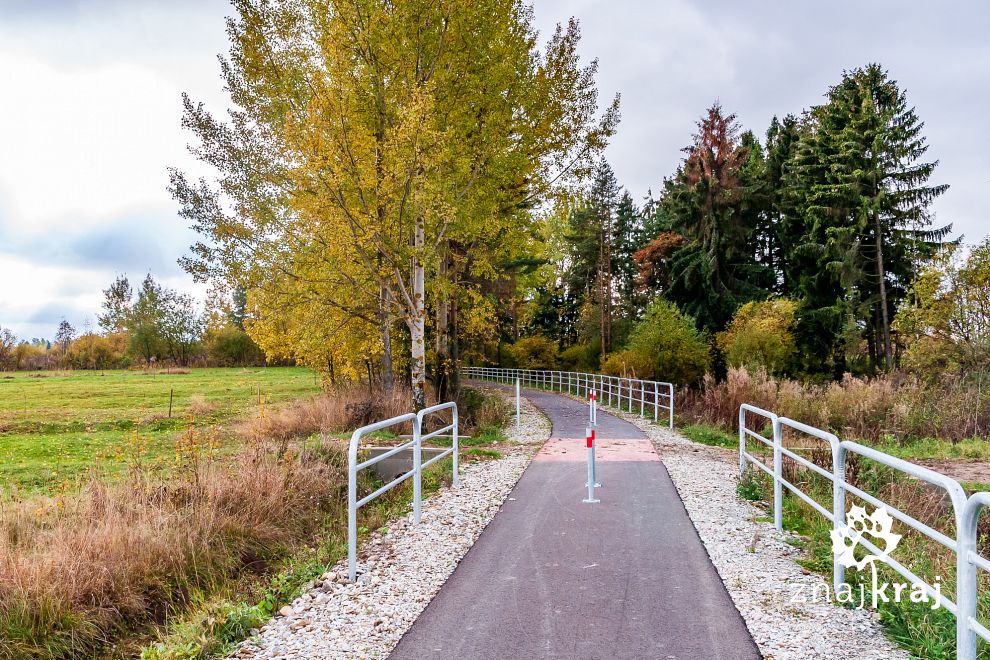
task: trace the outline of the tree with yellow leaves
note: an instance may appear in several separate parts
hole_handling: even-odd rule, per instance
[[[222,61],[223,78],[235,107],[225,123],[185,97],[184,125],[200,139],[192,152],[219,172],[216,182],[192,182],[173,169],[170,188],[184,215],[205,238],[182,263],[199,279],[217,278],[246,287],[256,320],[248,330],[264,349],[300,357],[317,348],[352,366],[376,354],[390,361],[394,319],[407,325],[414,406],[425,403],[427,309],[437,310],[438,361],[444,362],[451,304],[461,290],[501,276],[502,265],[523,253],[532,233],[530,209],[587,170],[613,132],[618,119],[618,98],[599,116],[594,63],[581,67],[576,51],[580,30],[573,20],[556,31],[542,52],[538,50],[531,9],[517,0],[410,0],[398,3],[375,0],[315,3],[298,0],[235,0],[238,17],[229,20],[230,56]]]

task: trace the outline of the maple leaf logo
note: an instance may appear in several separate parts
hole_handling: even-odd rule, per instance
[[[884,508],[877,508],[868,517],[865,508],[858,506],[852,506],[846,516],[846,525],[832,530],[830,534],[832,541],[832,550],[841,565],[861,570],[868,564],[872,565],[877,560],[885,560],[898,544],[902,536],[892,532],[893,519]],[[881,550],[880,554],[867,554],[860,560],[856,559],[854,552],[864,536],[868,536],[875,546]]]

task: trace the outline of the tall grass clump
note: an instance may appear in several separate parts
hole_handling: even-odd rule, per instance
[[[251,435],[256,433],[266,438],[279,441],[306,437],[319,433],[338,433],[345,432],[370,423],[411,412],[411,390],[407,387],[395,387],[389,392],[376,391],[372,392],[360,386],[340,388],[269,410],[259,419],[241,427],[242,434]]]
[[[267,575],[299,557],[311,557],[304,573],[318,575],[325,567],[312,556],[312,548],[325,541],[339,547],[346,528],[346,441],[329,435],[411,410],[409,390],[397,389],[393,393],[370,395],[365,389],[342,390],[267,411],[262,400],[257,418],[238,429],[240,438],[224,436],[219,428],[193,425],[176,438],[174,457],[151,459],[146,440],[135,430],[115,456],[125,467],[113,479],[95,473],[82,487],[71,491],[68,485],[54,496],[0,500],[0,658],[65,658],[96,657],[119,651],[119,644],[160,623],[177,621],[212,638],[210,644],[221,646],[244,635],[242,628],[270,614],[275,601],[291,595],[292,588],[271,588],[270,603],[227,606],[213,602],[242,577]],[[502,401],[466,390],[462,407],[468,424],[496,425],[504,416]],[[404,506],[409,490],[399,487],[362,511],[362,528],[377,529]],[[440,465],[423,478],[425,493],[449,480],[449,467]],[[365,494],[380,485],[371,471],[363,471],[358,488]],[[197,612],[213,626],[208,630],[191,614]],[[222,447],[225,438],[237,441],[233,447]]]
[[[946,375],[934,381],[926,381],[912,375],[896,373],[874,378],[861,378],[847,374],[841,381],[822,384],[775,378],[762,369],[730,368],[726,380],[719,382],[707,375],[701,388],[683,392],[677,408],[686,421],[713,425],[729,430],[735,428],[740,404],[748,403],[817,427],[830,430],[842,436],[873,441],[889,439],[905,442],[929,438],[957,441],[990,435],[990,389],[974,378],[958,375]]]
[[[346,492],[345,454],[335,443],[326,442],[298,452],[279,444],[258,440],[228,461],[217,458],[217,434],[193,428],[184,433],[176,446],[175,465],[166,471],[144,466],[134,467],[125,479],[111,483],[94,477],[80,492],[51,498],[5,503],[0,521],[0,656],[12,658],[62,658],[95,656],[126,631],[160,619],[194,593],[212,590],[249,565],[259,567],[312,536],[323,519],[341,508]]]

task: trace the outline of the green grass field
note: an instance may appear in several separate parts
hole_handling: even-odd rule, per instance
[[[133,431],[138,431],[148,458],[171,456],[176,436],[191,425],[224,424],[240,415],[258,410],[259,391],[266,405],[319,392],[319,380],[311,370],[295,367],[263,368],[224,368],[194,369],[187,373],[124,371],[20,372],[0,375],[0,483],[7,494],[13,490],[51,492],[66,482],[73,483],[96,467],[114,471],[133,449]],[[170,392],[172,397],[172,410],[169,418]]]

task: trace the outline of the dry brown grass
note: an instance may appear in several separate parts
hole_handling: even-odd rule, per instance
[[[217,406],[207,400],[203,394],[193,394],[190,398],[190,402],[186,410],[187,414],[197,418],[201,418],[207,416],[216,410]]]
[[[79,491],[0,503],[0,658],[70,658],[99,656],[118,640],[187,606],[198,593],[211,593],[247,570],[260,571],[277,559],[325,534],[338,535],[346,518],[346,443],[326,435],[410,411],[410,391],[398,388],[388,396],[353,387],[267,410],[262,406],[256,418],[237,429],[243,440],[238,447],[223,448],[218,430],[191,427],[176,442],[174,460],[165,465],[147,458],[143,439],[136,431],[118,457],[127,467],[123,477],[112,481],[95,477]],[[476,425],[497,422],[506,413],[500,400],[482,398],[469,415]],[[369,506],[361,523],[372,528],[384,523],[385,510]],[[192,406],[201,412],[210,406],[203,397],[194,397]]]
[[[823,385],[776,379],[761,371],[752,372],[740,368],[730,370],[725,381],[717,383],[708,375],[701,390],[684,392],[678,405],[679,413],[693,422],[707,423],[729,429],[735,426],[740,404],[749,403],[799,421],[836,432],[844,437],[875,440],[887,437],[898,439],[940,438],[955,441],[973,437],[986,437],[990,431],[990,388],[984,388],[969,379],[947,376],[936,382],[924,382],[914,377],[895,374],[879,378],[866,379],[848,375],[841,381]]]
[[[336,433],[348,431],[369,423],[403,414],[411,410],[411,394],[408,388],[396,387],[389,393],[376,392],[373,396],[365,387],[351,387],[336,390],[305,399],[265,412],[262,419],[241,426],[238,430],[243,435],[257,435],[279,441],[306,437],[318,433]]]
[[[263,565],[267,559],[312,537],[320,520],[339,511],[346,496],[346,458],[335,441],[327,441],[299,454],[279,443],[254,442],[229,462],[217,458],[217,436],[192,429],[177,443],[177,468],[167,473],[145,467],[135,467],[126,480],[110,485],[96,479],[77,494],[5,504],[0,523],[0,657],[19,658],[92,657],[128,628],[160,619],[195,590],[212,588],[251,564]]]

